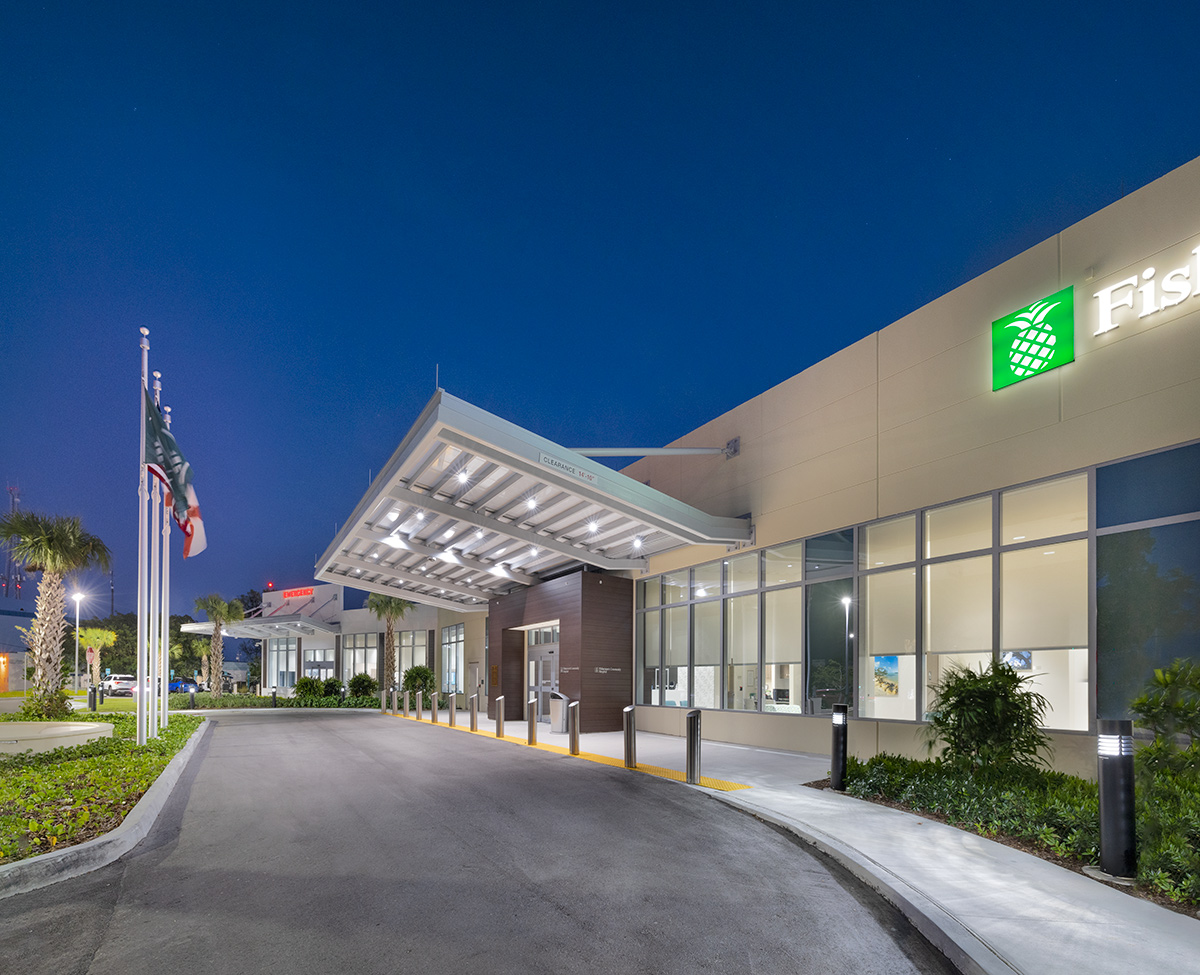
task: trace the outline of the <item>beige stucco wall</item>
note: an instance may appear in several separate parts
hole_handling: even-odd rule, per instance
[[[1200,437],[1200,298],[1188,298],[1178,307],[1095,336],[1095,290],[1154,265],[1161,276],[1182,262],[1179,249],[1200,245],[1200,160],[1195,160],[686,435],[672,445],[709,446],[740,436],[742,453],[734,458],[703,456],[645,458],[625,469],[628,474],[688,503],[718,515],[752,514],[758,546],[778,543]],[[1076,361],[998,392],[991,391],[991,322],[1069,285],[1076,289]],[[722,552],[695,548],[660,556],[651,562],[652,574],[718,557]]]

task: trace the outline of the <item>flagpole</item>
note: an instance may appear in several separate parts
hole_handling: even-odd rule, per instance
[[[151,552],[149,578],[149,597],[148,616],[149,638],[148,665],[149,683],[143,690],[147,699],[147,736],[152,739],[158,737],[158,679],[160,652],[159,600],[161,531],[160,522],[162,507],[160,503],[161,489],[158,479],[153,478],[149,538]],[[161,390],[161,373],[153,371],[153,400],[155,407],[159,406]]]
[[[169,560],[171,519],[168,505],[164,496],[162,536],[162,573],[161,596],[161,629],[162,653],[160,674],[161,727],[165,729],[168,725],[169,717],[169,638],[170,634],[169,613]],[[166,429],[170,430],[170,407],[163,407],[163,416]]]
[[[146,406],[145,401],[148,377],[149,330],[143,326],[140,330],[141,366],[141,387],[139,391],[139,411],[141,436],[139,445],[140,479],[138,488],[139,506],[138,536],[137,625],[137,645],[136,676],[139,692],[136,696],[136,711],[137,745],[146,745],[146,716],[144,682],[146,674],[147,632],[145,613],[146,599],[147,504],[149,497],[146,480],[147,476],[146,441]]]

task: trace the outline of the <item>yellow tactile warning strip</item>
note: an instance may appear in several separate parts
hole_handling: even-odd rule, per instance
[[[624,761],[618,758],[585,752],[572,756],[569,750],[560,746],[539,742],[531,746],[525,739],[509,736],[505,736],[502,740],[510,743],[538,749],[613,767],[624,768]],[[469,727],[455,723],[453,727],[444,722],[433,723],[428,720],[400,714],[393,715],[388,712],[384,712],[389,716],[480,736],[493,740],[497,740],[494,732],[480,731],[472,732]],[[727,792],[753,788],[749,785],[702,776],[700,780],[700,786],[716,791]],[[686,774],[680,771],[642,764],[637,764],[635,771],[677,781],[686,782]]]

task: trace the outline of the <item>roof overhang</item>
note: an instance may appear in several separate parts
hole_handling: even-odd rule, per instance
[[[629,572],[645,569],[650,557],[688,544],[742,545],[753,539],[748,519],[712,516],[439,390],[381,471],[317,564],[315,579],[403,597],[420,603],[463,611],[485,611],[489,599],[584,565]]]
[[[335,635],[341,632],[339,624],[328,623],[299,614],[290,614],[267,618],[255,618],[222,624],[222,636],[244,639],[262,639],[323,634]],[[181,624],[181,632],[211,636],[214,624],[210,621]]]

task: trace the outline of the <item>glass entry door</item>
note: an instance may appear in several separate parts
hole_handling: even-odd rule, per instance
[[[528,666],[528,688],[527,701],[536,697],[536,713],[529,716],[531,720],[550,722],[550,692],[559,690],[557,661],[558,655],[556,648],[531,648],[529,649]]]

